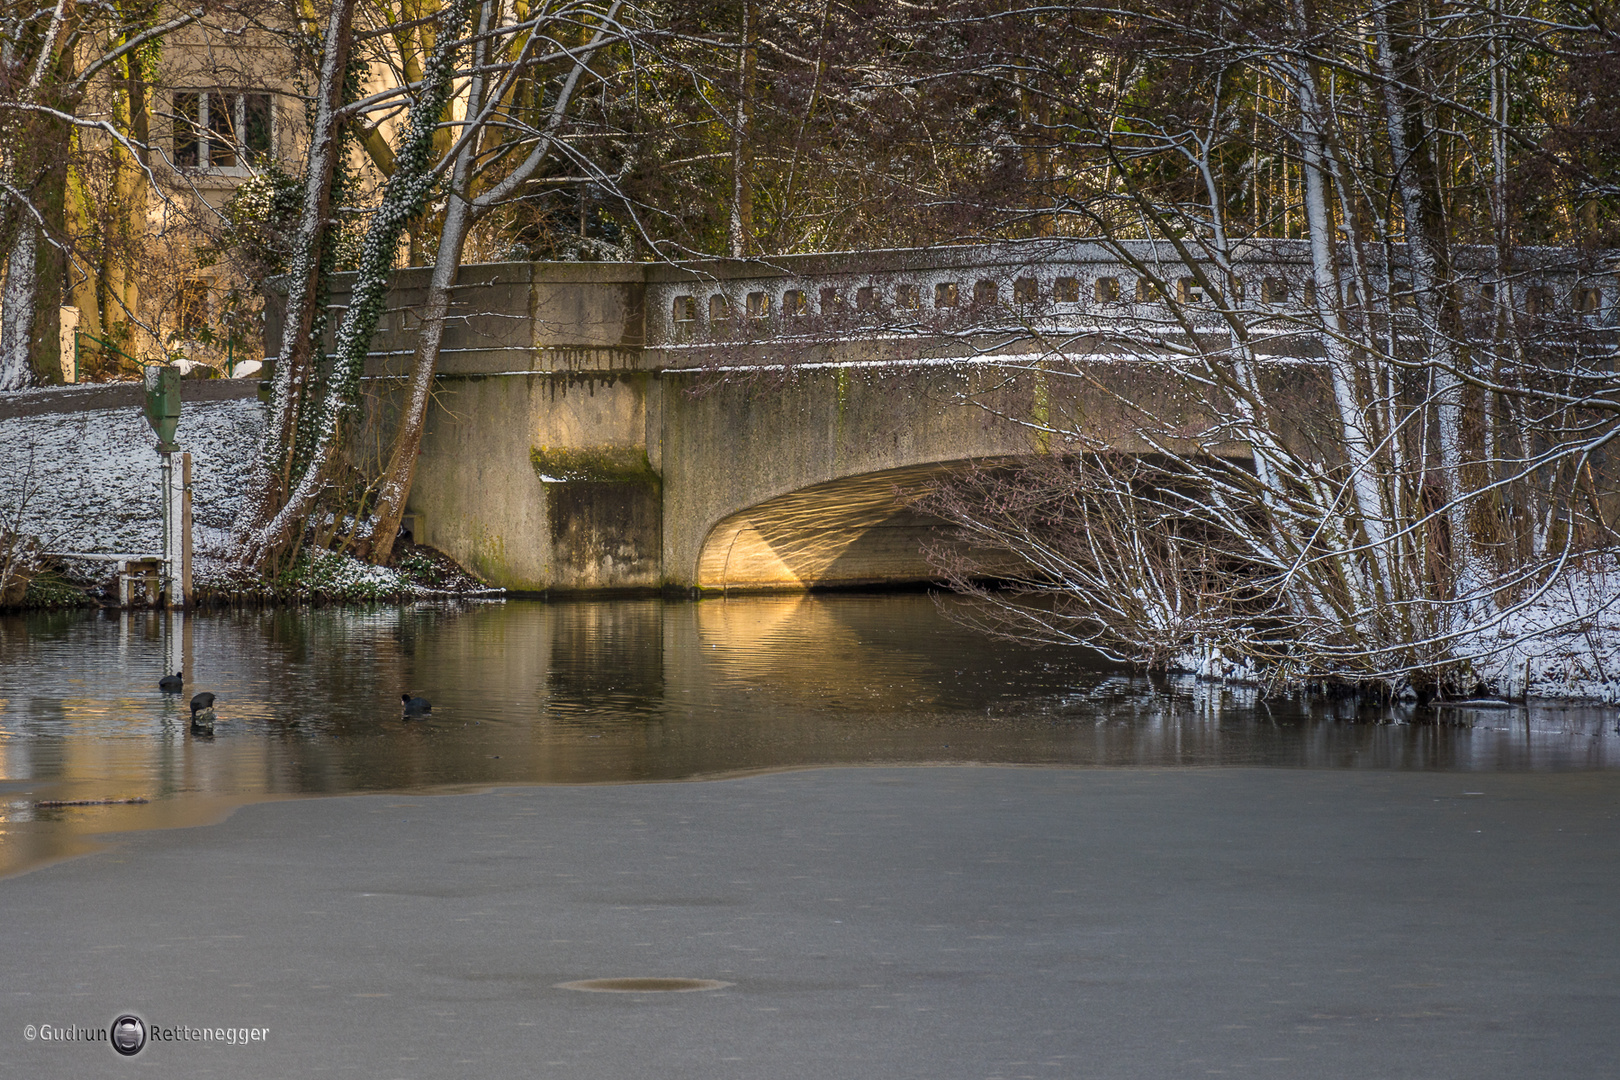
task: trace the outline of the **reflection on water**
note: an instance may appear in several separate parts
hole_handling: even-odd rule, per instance
[[[1611,768],[1620,764],[1612,710],[1554,707],[1394,717],[1357,713],[1351,703],[1259,703],[1239,689],[1151,681],[1110,669],[1079,653],[994,642],[948,621],[927,595],[754,597],[679,603],[653,600],[223,613],[173,621],[161,614],[41,614],[0,619],[0,873],[72,852],[89,833],[195,823],[242,801],[284,795],[509,783],[661,780],[823,764],[961,762],[1163,767],[1236,765],[1473,770]],[[185,700],[204,688],[219,695],[219,732],[211,740],[188,735]],[[433,701],[431,717],[402,721],[398,697],[405,690]],[[37,801],[147,798],[147,805],[40,808]],[[184,695],[162,695],[156,679],[179,665],[187,671]]]

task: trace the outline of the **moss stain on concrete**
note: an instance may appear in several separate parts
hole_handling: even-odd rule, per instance
[[[537,446],[530,449],[531,463],[539,479],[545,483],[642,483],[659,484],[660,478],[651,465],[644,446],[605,446],[574,448],[556,448]]]

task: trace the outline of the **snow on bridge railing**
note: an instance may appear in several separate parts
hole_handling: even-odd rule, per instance
[[[674,349],[766,339],[1034,331],[1170,337],[1191,330],[1220,332],[1233,316],[1258,335],[1298,338],[1318,324],[1313,270],[1306,241],[1251,241],[1235,247],[1230,277],[1209,260],[1187,265],[1169,244],[1139,241],[1110,245],[1080,239],[802,256],[650,267],[646,298],[647,344]],[[1468,247],[1453,253],[1458,302],[1466,319],[1482,326],[1506,310],[1565,332],[1612,328],[1620,319],[1620,291],[1615,258],[1583,259],[1574,251],[1538,249],[1520,253],[1520,264],[1507,276],[1499,272],[1493,251]],[[1397,244],[1387,262],[1366,273],[1368,293],[1400,317],[1416,307],[1402,248]],[[1368,307],[1350,282],[1338,302],[1353,319]]]

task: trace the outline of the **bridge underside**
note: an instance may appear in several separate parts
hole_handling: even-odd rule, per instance
[[[835,588],[927,581],[938,576],[925,555],[926,547],[938,541],[943,521],[906,506],[907,496],[962,464],[938,463],[883,471],[831,481],[774,498],[728,516],[715,526],[705,541],[698,561],[697,586],[702,590],[757,591]]]

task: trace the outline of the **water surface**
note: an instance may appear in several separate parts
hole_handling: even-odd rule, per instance
[[[823,765],[997,763],[1083,767],[1273,767],[1458,770],[1576,770],[1620,767],[1614,711],[1570,706],[1393,714],[1342,703],[1257,701],[1247,690],[1143,679],[1076,650],[1036,648],[990,639],[953,622],[927,594],[727,598],[694,602],[635,600],[229,612],[178,619],[159,613],[59,613],[0,618],[0,874],[80,851],[94,833],[201,823],[247,800],[371,790],[428,790],[493,784],[654,782]],[[185,701],[199,689],[218,694],[220,723],[212,739],[189,735]],[[432,716],[403,721],[398,697],[406,691],[432,700]],[[184,666],[186,693],[166,696],[155,687],[161,673]],[[42,808],[39,802],[145,798],[144,804]]]

